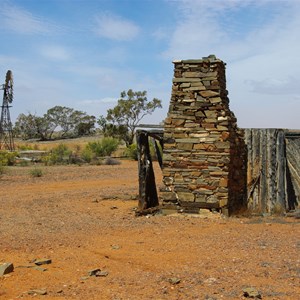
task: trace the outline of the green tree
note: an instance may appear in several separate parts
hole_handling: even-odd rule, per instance
[[[41,117],[34,115],[30,113],[28,115],[22,114],[19,115],[15,123],[14,130],[15,135],[19,136],[25,140],[28,139],[37,138],[41,140],[47,140],[52,139],[53,134],[59,127],[61,130],[61,137],[71,136],[75,137],[79,136],[88,135],[92,133],[95,126],[96,118],[88,115],[84,112],[72,109],[72,108],[60,106],[56,106],[49,109],[46,114]]]
[[[62,136],[64,136],[75,127],[71,119],[71,115],[73,114],[74,110],[74,109],[68,107],[60,106],[56,106],[52,108],[50,108],[47,112],[47,114],[50,120],[62,129]]]
[[[43,117],[35,117],[35,124],[38,138],[41,140],[49,140],[51,139],[54,132],[57,127],[57,124],[52,121],[46,113]]]
[[[61,137],[70,136],[76,136],[85,135],[91,132],[94,127],[95,123],[95,117],[87,115],[85,112],[79,111],[72,108],[61,106],[55,106],[47,111],[47,115],[50,120],[55,124],[61,128],[62,132]]]
[[[16,136],[20,136],[24,140],[36,138],[38,137],[38,135],[36,127],[36,116],[30,113],[26,115],[22,113],[17,118],[14,128],[14,132]]]
[[[139,123],[146,115],[151,114],[158,108],[162,107],[161,102],[162,101],[154,97],[152,101],[148,101],[146,91],[134,91],[130,89],[127,92],[123,91],[117,105],[113,108],[108,110],[106,119],[108,123],[104,123],[104,134],[119,138],[124,141],[127,147],[133,143],[134,139],[135,130]],[[98,123],[101,127],[101,122],[103,122],[103,118],[100,117]]]
[[[77,136],[81,136],[90,135],[94,133],[96,118],[97,117],[93,116],[85,115],[80,119],[78,123],[75,127],[75,132]]]

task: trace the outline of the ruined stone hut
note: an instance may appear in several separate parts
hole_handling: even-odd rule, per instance
[[[299,204],[299,181],[300,175],[297,160],[300,156],[299,150],[300,132],[294,132],[278,129],[250,129],[242,130],[238,128],[236,119],[229,107],[229,100],[226,88],[225,63],[213,55],[197,60],[182,60],[174,61],[174,73],[171,97],[168,114],[165,120],[163,130],[138,130],[137,135],[139,154],[139,169],[140,197],[139,206],[141,210],[160,205],[162,208],[182,212],[198,212],[202,208],[221,211],[226,214],[237,213],[246,209],[259,212],[268,212],[283,211],[294,209]],[[158,151],[157,140],[161,144],[163,151],[161,162],[163,177],[163,185],[160,189],[159,197],[156,191],[155,180],[149,148],[148,141],[149,136],[156,140],[155,147]]]

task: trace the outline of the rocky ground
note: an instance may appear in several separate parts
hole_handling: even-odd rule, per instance
[[[137,166],[135,162],[123,161],[121,165],[111,166],[77,166],[37,167],[42,169],[42,177],[32,177],[30,173],[34,167],[10,167],[0,179],[0,263],[13,263],[14,271],[0,277],[0,299],[30,299],[34,297],[46,299],[230,299],[260,298],[265,299],[300,299],[300,234],[299,219],[279,217],[267,218],[224,218],[217,214],[189,215],[163,215],[135,217],[137,186]],[[156,166],[157,181],[161,183],[161,174]]]

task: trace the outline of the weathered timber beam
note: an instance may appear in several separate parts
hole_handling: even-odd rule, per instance
[[[158,197],[156,188],[154,172],[151,158],[148,138],[148,134],[146,131],[142,131],[138,130],[137,133],[137,139],[138,161],[139,183],[139,210],[143,210],[158,206],[159,202],[158,201]]]

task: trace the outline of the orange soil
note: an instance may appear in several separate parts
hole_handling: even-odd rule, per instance
[[[137,195],[138,190],[136,162],[123,161],[119,166],[68,166],[42,167],[43,177],[33,178],[28,174],[33,167],[11,167],[0,179],[0,262],[12,262],[15,268],[13,273],[0,277],[0,299],[30,299],[34,297],[48,299],[243,299],[243,288],[254,287],[261,293],[263,299],[300,299],[300,261],[299,220],[290,218],[226,218],[216,215],[205,218],[191,215],[135,217],[134,210],[137,205],[137,200],[130,200]],[[33,265],[32,260],[42,258],[52,259],[52,264],[43,265],[44,271],[23,267]],[[87,276],[88,271],[96,268],[109,272],[106,277]],[[30,295],[27,291],[46,289],[47,295]],[[161,183],[161,175],[156,165],[157,182]]]

